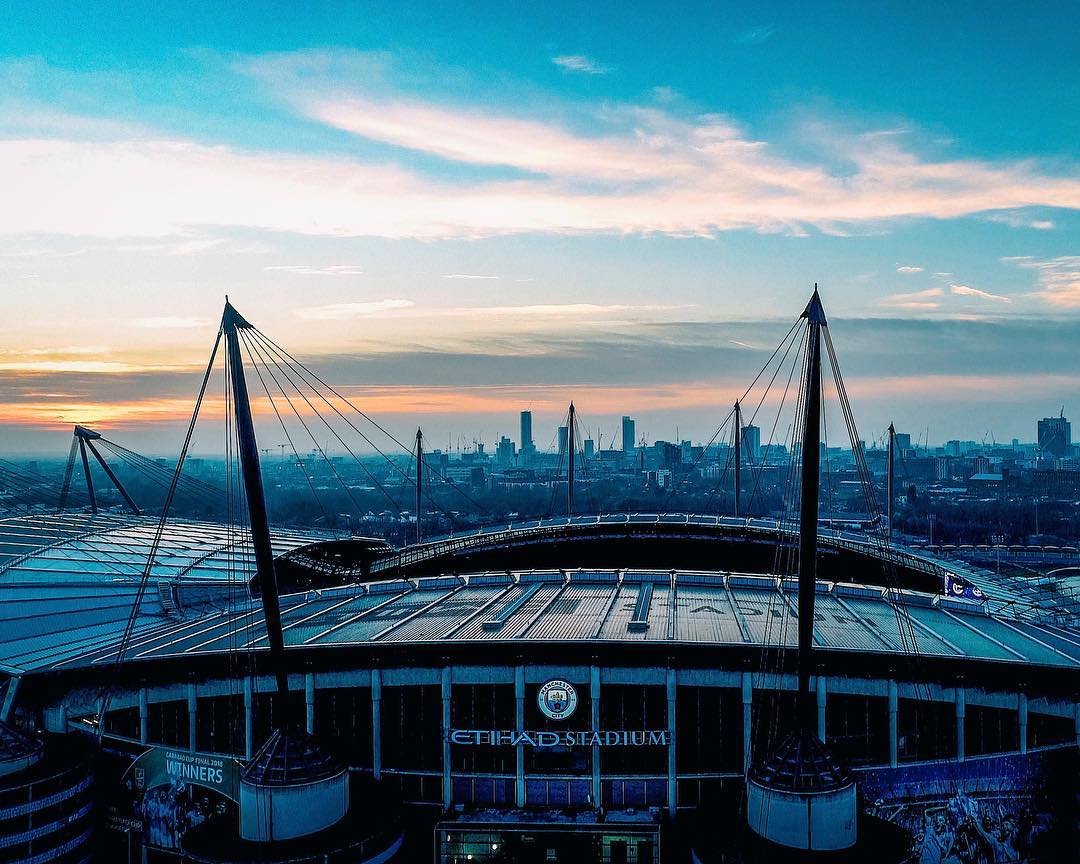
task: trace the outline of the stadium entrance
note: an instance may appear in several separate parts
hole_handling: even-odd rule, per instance
[[[658,817],[648,812],[625,811],[609,814],[598,814],[594,811],[574,814],[495,812],[479,814],[474,813],[460,819],[443,821],[436,826],[437,864],[503,864],[508,861],[523,864],[653,864],[659,860],[660,828]]]

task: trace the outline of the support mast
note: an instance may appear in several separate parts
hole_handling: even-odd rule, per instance
[[[895,481],[895,428],[892,422],[888,428],[889,440],[887,486],[886,490],[887,508],[887,518],[888,522],[887,531],[887,537],[891,542],[892,536],[892,531],[893,513],[895,489],[894,485]]]
[[[84,439],[80,437],[79,442],[79,446],[87,490],[91,505],[92,513],[98,514],[98,507],[93,482],[86,450],[86,443]]]
[[[808,320],[808,375],[806,383],[804,424],[802,442],[801,510],[799,551],[798,622],[798,709],[801,728],[807,734],[816,735],[816,699],[810,688],[811,659],[813,640],[816,573],[820,455],[821,373],[820,332],[826,320],[816,286],[814,293],[803,315]]]
[[[416,488],[415,492],[416,506],[416,521],[417,543],[422,542],[422,509],[423,441],[422,430],[419,426],[416,433]]]
[[[575,462],[575,407],[572,401],[569,406],[567,435],[568,457],[567,512],[569,517],[574,517],[574,484]]]
[[[740,500],[741,490],[740,473],[742,429],[740,401],[735,402],[734,429],[734,517],[740,517]]]
[[[241,467],[249,513],[250,527],[272,665],[276,680],[278,694],[282,701],[283,716],[287,716],[288,684],[284,661],[284,644],[281,622],[280,603],[258,451],[245,376],[238,331],[252,327],[227,300],[222,321],[222,328],[226,338]]]

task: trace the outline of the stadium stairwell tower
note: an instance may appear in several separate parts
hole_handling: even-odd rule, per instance
[[[834,758],[817,733],[815,695],[810,688],[816,582],[817,536],[820,477],[821,373],[821,329],[827,323],[816,286],[802,317],[807,320],[807,374],[804,391],[798,585],[798,679],[797,728],[788,734],[764,761],[750,770],[747,780],[747,817],[750,828],[759,836],[782,847],[813,852],[830,852],[854,847],[857,837],[857,786],[848,771]]]
[[[348,771],[323,753],[310,735],[291,727],[288,718],[278,726],[240,774],[240,833],[243,840],[262,842],[280,841],[312,835],[340,822],[349,809]],[[240,466],[247,500],[256,567],[281,715],[288,717],[288,686],[279,596],[257,445],[245,377],[238,331],[252,327],[227,300],[221,326],[227,345],[227,361],[231,379]]]

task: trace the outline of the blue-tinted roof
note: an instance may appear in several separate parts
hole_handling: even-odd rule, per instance
[[[486,574],[366,583],[282,597],[282,616],[287,647],[332,651],[353,646],[442,642],[446,644],[568,642],[757,646],[795,645],[794,582],[773,577],[721,573],[593,569]],[[0,663],[12,672],[100,666],[114,660],[156,529],[156,520],[107,517],[37,517],[0,521],[0,546],[8,557],[0,565]],[[819,586],[815,641],[821,650],[886,655],[907,654],[913,646],[927,656],[1032,664],[1076,670],[1080,665],[1080,630],[1021,619],[1010,605],[988,614],[986,605],[864,586],[824,583]],[[124,657],[129,662],[267,648],[261,606],[245,590],[254,568],[244,538],[217,524],[178,522],[169,524]],[[274,538],[279,553],[315,539],[283,531]]]

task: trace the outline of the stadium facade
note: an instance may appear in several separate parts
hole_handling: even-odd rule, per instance
[[[7,677],[2,714],[8,758],[0,778],[0,856],[5,860],[250,860],[238,815],[244,771],[286,717],[311,735],[352,780],[349,824],[276,846],[268,860],[631,861],[722,860],[750,767],[773,746],[781,720],[794,709],[797,583],[746,566],[792,539],[777,523],[708,517],[632,516],[556,520],[437,540],[400,552],[350,556],[348,542],[275,531],[290,704],[276,698],[262,605],[249,588],[256,578],[248,536],[218,525],[173,521],[160,539],[150,580],[139,590],[158,520],[70,514],[0,519],[0,662]],[[857,776],[863,809],[904,829],[924,860],[948,839],[1046,861],[1075,839],[1076,754],[1080,739],[1080,629],[996,584],[974,599],[924,590],[930,579],[973,587],[981,575],[960,565],[823,530],[815,619],[815,692],[819,735]],[[886,569],[916,588],[874,584]],[[672,566],[656,568],[647,551],[660,548]],[[322,808],[315,784],[300,807]],[[295,777],[315,769],[293,753]],[[613,567],[578,564],[608,555]]]

